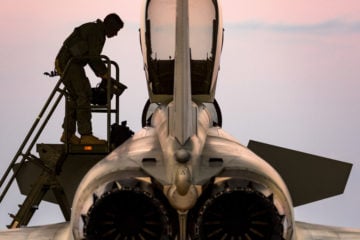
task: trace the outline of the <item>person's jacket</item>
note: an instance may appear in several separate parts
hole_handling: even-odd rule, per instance
[[[100,19],[95,22],[86,23],[74,29],[71,35],[64,41],[63,45],[58,54],[56,58],[57,64],[57,70],[63,72],[66,65],[69,60],[73,57],[90,57],[80,61],[75,61],[75,63],[84,66],[88,64],[97,76],[101,77],[105,75],[107,70],[105,65],[100,58],[101,53],[106,40],[105,28],[104,24]]]

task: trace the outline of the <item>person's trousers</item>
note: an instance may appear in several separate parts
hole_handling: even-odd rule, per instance
[[[91,109],[90,104],[92,91],[91,90],[91,86],[89,80],[86,76],[84,68],[80,64],[72,63],[69,67],[63,81],[67,89],[68,93],[66,104],[66,110],[65,117],[63,125],[64,131],[67,131],[68,135],[74,134],[76,131],[76,124],[77,124],[79,135],[87,135],[92,134],[91,115]]]

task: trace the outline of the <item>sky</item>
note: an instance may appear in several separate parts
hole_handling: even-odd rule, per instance
[[[225,33],[224,44],[218,81],[216,97],[221,107],[223,116],[223,128],[245,145],[250,139],[352,163],[353,168],[344,194],[296,208],[295,220],[323,224],[360,228],[360,194],[358,182],[360,182],[360,93],[360,2],[356,0],[291,0],[222,0]],[[142,0],[107,0],[103,1],[71,0],[20,0],[15,2],[11,0],[2,0],[0,11],[0,79],[2,85],[0,89],[0,146],[1,150],[0,175],[5,171],[58,80],[44,76],[43,72],[52,70],[54,59],[63,41],[77,25],[103,17],[112,12],[118,13],[126,24],[117,38],[108,39],[103,53],[119,63],[121,81],[129,87],[120,98],[120,120],[127,120],[129,126],[136,131],[141,128],[141,112],[147,97],[146,85],[138,34]],[[62,101],[38,141],[45,143],[58,143],[62,132],[61,126],[64,110]],[[12,221],[6,213],[15,213],[22,200],[14,186],[9,195],[0,206],[0,230]],[[30,224],[35,225],[63,221],[56,205],[42,203]],[[93,116],[94,135],[105,138],[105,120],[100,116]],[[89,70],[88,75],[93,85],[99,82]]]

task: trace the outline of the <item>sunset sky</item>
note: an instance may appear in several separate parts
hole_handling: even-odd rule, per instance
[[[345,193],[339,196],[300,207],[295,210],[296,220],[316,223],[360,228],[360,146],[360,2],[356,0],[222,0],[225,36],[216,96],[223,113],[223,128],[245,145],[251,139],[352,163],[354,164]],[[57,80],[44,76],[43,72],[52,70],[54,59],[63,41],[77,25],[101,18],[112,12],[118,13],[126,23],[117,38],[108,39],[103,53],[119,63],[121,70],[121,81],[129,87],[121,97],[121,120],[127,120],[130,127],[136,131],[140,129],[141,112],[147,96],[138,32],[142,0],[109,0],[99,1],[77,0],[17,0],[2,0],[0,11],[0,77],[1,81],[0,96],[1,127],[0,140],[1,155],[0,174],[5,171],[53,88]],[[62,132],[61,126],[64,110],[62,104],[39,139],[42,143],[58,143]],[[0,207],[0,230],[12,221],[6,213],[15,213],[22,200],[18,198],[17,189],[13,188],[11,196]],[[36,224],[63,221],[56,206],[43,203],[31,223]],[[106,137],[103,118],[94,115],[94,135]],[[89,72],[93,86],[100,81]]]

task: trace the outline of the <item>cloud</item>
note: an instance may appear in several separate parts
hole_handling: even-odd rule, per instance
[[[269,23],[263,22],[251,21],[240,23],[235,23],[225,24],[225,27],[231,28],[232,30],[236,29],[240,31],[268,31],[282,33],[299,33],[322,34],[360,34],[360,21],[349,22],[336,19],[325,21],[324,22],[304,24],[275,23]]]

